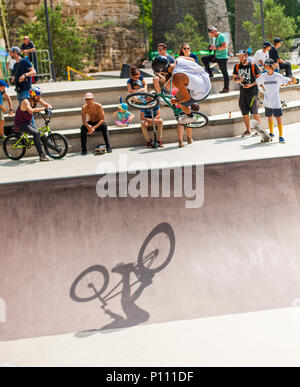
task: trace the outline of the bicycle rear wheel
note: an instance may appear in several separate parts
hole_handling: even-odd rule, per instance
[[[60,159],[64,157],[67,154],[68,150],[68,143],[65,137],[62,135],[58,133],[52,133],[47,137],[47,141],[45,145],[45,151],[49,157],[53,158],[54,159]]]
[[[6,156],[12,160],[19,160],[24,156],[26,152],[26,148],[24,139],[20,140],[21,135],[14,134],[12,134],[7,137],[6,138],[3,143],[3,149]]]
[[[192,112],[197,119],[198,120],[194,122],[189,124],[184,125],[185,127],[192,128],[200,128],[206,126],[208,123],[208,117],[204,114],[200,112],[192,111]]]
[[[126,97],[126,101],[128,104],[130,106],[137,109],[151,109],[155,108],[158,104],[159,102],[156,94],[147,93],[143,92],[137,92],[131,94]]]

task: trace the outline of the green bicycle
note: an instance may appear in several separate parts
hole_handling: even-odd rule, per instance
[[[159,103],[159,97],[163,100],[168,107],[172,109],[176,119],[178,121],[179,118],[183,113],[182,109],[171,104],[171,100],[172,96],[163,91],[160,93],[154,93],[136,92],[131,94],[127,96],[126,101],[128,104],[130,106],[137,109],[154,109]],[[196,118],[196,121],[188,124],[182,125],[189,128],[200,128],[206,126],[208,123],[208,117],[204,114],[199,111],[192,110],[192,112]]]
[[[51,118],[51,111],[46,109],[45,113],[38,113],[37,115],[42,117],[44,120],[45,126],[39,129],[40,135],[41,137],[47,134],[47,139],[44,143],[44,148],[47,155],[53,159],[61,159],[67,154],[68,150],[68,143],[65,137],[58,133],[52,133],[49,125]],[[9,158],[13,160],[20,160],[25,154],[27,149],[29,149],[34,146],[34,142],[31,136],[26,133],[21,134],[13,133],[6,138],[3,143],[3,148],[5,155]]]

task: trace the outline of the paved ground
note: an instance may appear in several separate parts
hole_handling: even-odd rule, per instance
[[[259,137],[245,138],[227,138],[197,141],[180,150],[177,144],[167,144],[164,149],[157,150],[149,150],[143,147],[115,149],[112,154],[107,154],[103,156],[95,156],[91,154],[84,156],[78,154],[71,154],[63,160],[54,161],[52,160],[48,163],[39,163],[36,158],[26,158],[20,161],[15,162],[10,160],[0,160],[0,183],[18,182],[22,181],[33,180],[82,176],[86,176],[95,174],[99,163],[107,162],[111,163],[111,168],[116,167],[118,171],[121,167],[120,162],[120,155],[126,155],[128,162],[128,169],[136,161],[145,163],[145,167],[150,166],[154,162],[162,162],[173,163],[175,160],[179,162],[196,162],[205,164],[205,165],[217,163],[230,162],[300,155],[300,138],[299,123],[290,125],[284,127],[284,133],[286,140],[286,144],[279,144],[277,137],[273,143],[262,144]],[[276,128],[274,133],[278,133]]]
[[[61,336],[47,337],[9,342],[0,342],[0,365],[6,363],[18,366],[105,366],[109,367],[144,366],[162,367],[175,366],[300,366],[299,352],[300,348],[300,317],[299,307],[279,310],[239,315],[218,317],[187,321],[181,321],[132,328],[85,335],[76,335],[72,334]]]

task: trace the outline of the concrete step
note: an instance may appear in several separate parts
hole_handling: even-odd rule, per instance
[[[193,130],[193,138],[196,140],[224,138],[239,136],[244,132],[245,128],[242,115],[239,111],[234,111],[230,120],[228,117],[228,113],[210,116],[208,125],[203,128]],[[120,128],[113,126],[109,126],[110,138],[112,148],[121,148],[141,146],[146,145],[142,134],[140,124],[134,124],[127,128]],[[295,123],[299,121],[300,100],[289,103],[287,108],[284,108],[284,115],[283,119],[284,125]],[[71,147],[70,152],[80,152],[80,128],[74,129],[66,129],[59,131],[66,136]],[[176,120],[169,120],[164,122],[164,127],[163,142],[168,143],[177,142],[177,124]],[[96,132],[95,135],[88,137],[88,149],[92,150],[98,143],[104,143],[101,132]],[[267,119],[264,115],[264,110],[262,107],[259,111],[262,118],[263,125],[267,128]],[[32,156],[36,155],[36,151],[34,147],[26,152],[26,156]],[[0,159],[5,158],[1,145],[0,154]]]
[[[238,98],[239,100],[239,91],[233,91],[227,94],[212,94],[206,99],[201,102],[200,108],[203,113],[209,116],[221,114],[229,114],[229,112],[233,112],[239,110]],[[51,126],[52,130],[72,129],[81,126],[81,106],[77,107],[60,109],[60,108],[54,110],[51,122]],[[284,100],[288,103],[300,99],[300,85],[295,85],[282,88],[281,93],[281,99]],[[118,104],[104,105],[105,116],[105,120],[108,125],[111,126],[115,124],[115,118],[112,114],[116,111]],[[161,115],[164,120],[170,120],[174,119],[172,110],[167,106],[161,104]],[[133,122],[137,124],[140,122],[140,112],[136,109],[129,109],[135,116]],[[14,118],[8,116],[5,118],[7,126],[13,124]],[[38,119],[36,121],[37,126],[41,127],[44,123]]]

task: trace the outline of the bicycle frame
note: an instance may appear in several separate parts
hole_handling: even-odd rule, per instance
[[[34,141],[29,139],[30,135],[27,133],[23,133],[22,135],[12,147],[13,149],[17,149],[26,147],[30,147],[34,145]],[[41,138],[44,134],[52,132],[51,131],[51,130],[48,123],[46,121],[46,125],[44,127],[37,129],[40,133]],[[22,144],[22,141],[25,140],[25,145]]]

